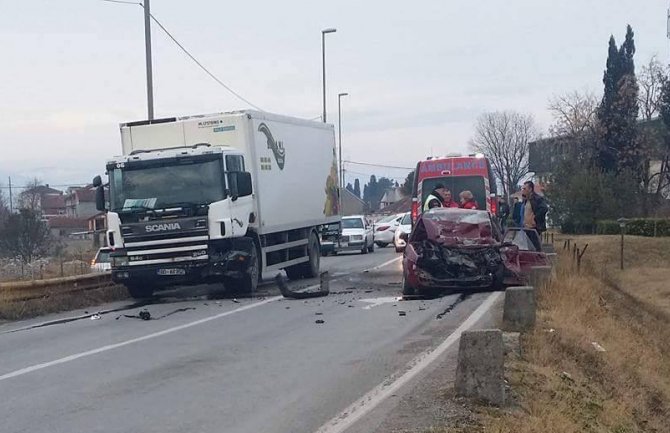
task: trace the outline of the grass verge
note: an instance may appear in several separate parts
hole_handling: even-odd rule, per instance
[[[535,330],[522,338],[523,355],[521,359],[506,361],[506,377],[511,387],[511,405],[503,410],[476,406],[477,422],[467,426],[450,426],[431,431],[435,433],[479,432],[518,433],[611,432],[615,433],[670,432],[670,258],[670,239],[626,237],[625,271],[619,271],[619,236],[589,236],[572,238],[581,245],[589,244],[581,275],[577,275],[570,254],[563,254],[556,269],[558,274],[550,286],[538,293],[538,322]]]

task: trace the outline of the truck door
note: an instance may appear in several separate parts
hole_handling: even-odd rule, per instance
[[[248,229],[250,221],[250,216],[253,211],[253,195],[241,197],[236,196],[237,187],[236,180],[234,173],[245,171],[245,164],[243,155],[225,155],[225,169],[227,186],[231,194],[230,209],[232,232],[232,236],[237,237],[245,235]]]

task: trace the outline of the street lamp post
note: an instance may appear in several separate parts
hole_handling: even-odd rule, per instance
[[[339,164],[340,190],[343,190],[344,186],[344,172],[342,162],[342,132],[341,125],[342,121],[341,106],[341,98],[344,96],[348,96],[348,93],[338,93],[338,124],[339,146]]]
[[[325,35],[328,33],[332,33],[336,32],[336,28],[328,28],[321,31],[322,37],[322,80],[323,102],[323,108],[322,119],[325,124],[326,122],[326,80],[325,57]]]

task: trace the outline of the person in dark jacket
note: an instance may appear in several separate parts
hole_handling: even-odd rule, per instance
[[[512,225],[515,227],[520,227],[522,226],[521,222],[522,204],[519,200],[519,198],[518,197],[514,197],[514,201],[512,209]]]
[[[501,223],[501,227],[504,228],[507,226],[507,221],[509,217],[510,213],[510,208],[507,202],[503,197],[498,197],[498,214]]]
[[[549,209],[545,199],[534,192],[534,184],[531,180],[524,183],[522,190],[522,195],[524,199],[521,208],[522,216],[521,214],[522,227],[528,229],[535,229],[540,235],[546,231],[546,215]],[[541,250],[541,245],[535,245],[540,252]],[[535,243],[539,242],[539,238],[533,242]]]

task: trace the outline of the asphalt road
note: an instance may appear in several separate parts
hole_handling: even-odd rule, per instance
[[[253,298],[212,300],[207,295],[211,288],[183,289],[163,293],[158,302],[141,307],[127,303],[100,306],[100,310],[120,310],[103,314],[96,321],[87,316],[61,324],[56,320],[76,317],[84,311],[0,326],[0,414],[3,432],[163,432],[315,432],[372,389],[397,377],[416,356],[440,344],[491,295],[482,293],[465,296],[454,294],[431,300],[398,301],[401,278],[399,256],[389,247],[367,255],[348,255],[324,258],[321,267],[334,277],[329,297],[301,301],[282,299],[272,283],[265,283]],[[131,317],[146,307],[155,320],[145,321]],[[316,280],[291,283],[294,288],[316,284]]]

